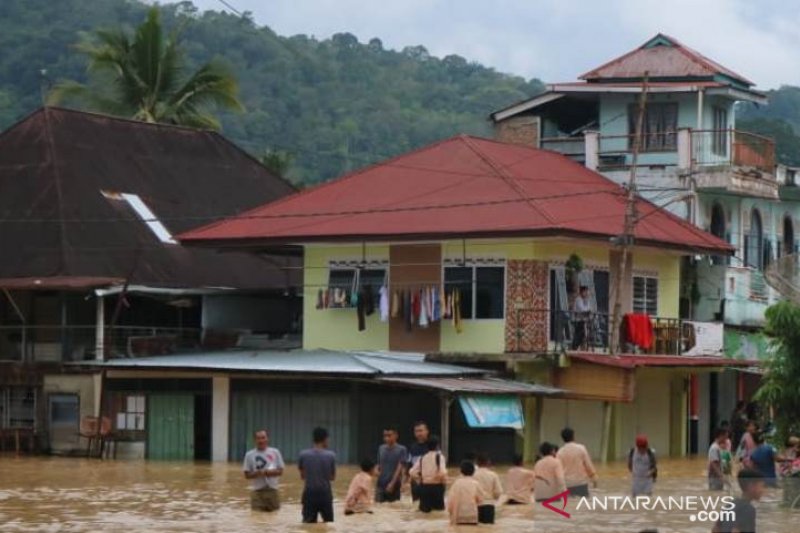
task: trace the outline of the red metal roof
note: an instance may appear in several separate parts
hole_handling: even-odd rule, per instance
[[[563,236],[607,240],[622,233],[626,198],[624,189],[601,175],[555,152],[462,135],[408,153],[233,217],[183,234],[178,238],[186,243],[204,243],[208,245],[253,247],[265,245],[331,241],[364,241],[513,236]],[[731,253],[730,245],[644,200],[638,200],[637,209],[641,219],[636,226],[636,243],[702,253]]]
[[[596,353],[568,353],[569,358],[600,365],[632,369],[638,367],[743,367],[758,366],[758,361],[732,359],[725,357],[715,357],[656,355],[636,355],[626,354],[614,356]]]
[[[619,82],[603,82],[602,84],[592,83],[585,81],[577,81],[575,82],[566,82],[550,84],[547,85],[555,90],[574,87],[581,88],[590,88],[594,90],[601,90],[606,87],[617,88],[632,88],[641,89],[642,85],[641,81]],[[714,81],[689,81],[656,81],[648,83],[648,88],[694,88],[698,87],[705,88],[725,87],[725,84]]]
[[[684,45],[672,37],[662,34],[658,34],[641,46],[598,67],[582,75],[580,79],[596,81],[608,79],[641,78],[644,72],[648,71],[650,78],[703,77],[712,77],[717,74],[722,74],[750,86],[755,85],[751,81],[694,50]],[[657,40],[664,41],[669,45],[660,45],[650,46],[652,42]]]

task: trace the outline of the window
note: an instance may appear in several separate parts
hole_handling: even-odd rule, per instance
[[[715,106],[713,109],[713,126],[712,149],[712,154],[720,156],[727,157],[728,149],[728,116],[727,109]]]
[[[0,388],[0,427],[11,428],[35,428],[36,398],[36,394],[35,389],[27,387],[10,387],[4,389]]]
[[[375,306],[377,306],[380,298],[380,289],[386,282],[386,268],[366,268],[331,266],[329,272],[328,289],[341,289],[346,295],[344,304],[340,305],[331,304],[330,307],[351,307],[350,299],[353,290],[357,290],[360,287],[370,287]]]
[[[656,316],[658,313],[658,279],[654,277],[634,276],[633,281],[633,312],[638,313],[645,313],[651,316]]]
[[[759,211],[754,209],[751,214],[751,218],[749,232],[745,235],[744,244],[744,260],[745,266],[758,269],[762,269],[764,264],[764,248],[763,227]]]
[[[144,395],[140,394],[123,394],[116,394],[113,400],[113,411],[115,414],[115,427],[117,430],[140,431],[145,430],[145,411],[146,399]]]
[[[505,271],[504,266],[466,265],[468,266],[451,266],[445,267],[444,276],[445,288],[448,293],[455,288],[460,289],[460,301],[461,317],[465,319],[504,319]]]
[[[172,235],[154,213],[137,194],[102,191],[100,192],[106,199],[125,202],[148,227],[153,234],[158,238],[160,242],[167,244],[178,244]]]
[[[79,423],[79,399],[78,395],[72,394],[57,394],[49,396],[50,410],[50,424],[51,428],[66,427],[77,427]]]
[[[648,102],[645,111],[642,130],[642,143],[639,149],[644,152],[663,151],[675,151],[677,147],[677,135],[678,103],[652,103]],[[629,122],[630,146],[632,149],[636,130],[639,108],[638,104],[630,104],[629,109]]]

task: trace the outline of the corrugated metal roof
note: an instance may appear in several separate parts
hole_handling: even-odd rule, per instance
[[[503,379],[479,377],[457,378],[437,377],[429,378],[395,377],[379,378],[382,382],[405,385],[415,387],[440,390],[453,393],[492,394],[546,395],[556,395],[565,393],[565,390],[547,386]]]
[[[721,74],[752,87],[753,82],[681,43],[675,38],[662,34],[658,34],[641,46],[598,67],[582,75],[580,79],[596,81],[608,79],[641,78],[644,72],[648,72],[651,78],[702,77],[712,77],[717,74]],[[655,41],[667,44],[651,45]]]
[[[394,352],[367,352],[351,351],[343,352],[323,350],[244,350],[191,354],[147,357],[124,359],[115,359],[104,362],[88,362],[80,363],[114,369],[148,369],[203,370],[254,372],[282,374],[302,374],[372,376],[465,376],[486,375],[485,370],[425,361],[423,354],[406,354]]]
[[[520,145],[461,135],[383,162],[234,217],[181,235],[182,242],[219,246],[247,247],[333,241],[343,242],[525,236],[551,236],[574,237],[607,241],[623,232],[627,193],[619,185],[560,154]],[[693,253],[732,253],[731,245],[640,198],[636,204],[640,218],[634,231],[637,243]]]
[[[721,357],[679,356],[653,355],[634,355],[626,354],[614,356],[594,353],[568,353],[569,358],[601,365],[625,368],[648,367],[748,367],[757,365],[758,361],[739,360]]]

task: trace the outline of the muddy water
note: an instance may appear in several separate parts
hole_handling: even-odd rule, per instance
[[[283,508],[275,515],[250,512],[247,485],[237,465],[107,461],[63,458],[19,458],[0,455],[0,532],[81,532],[122,531],[126,533],[152,531],[233,532],[392,532],[477,531],[559,533],[579,532],[618,533],[657,528],[660,533],[709,533],[713,524],[689,521],[690,512],[678,511],[621,512],[576,510],[576,501],[570,500],[567,509],[572,517],[567,519],[539,506],[505,506],[499,509],[496,526],[449,528],[445,514],[437,512],[427,516],[415,511],[407,494],[400,503],[376,506],[374,515],[343,516],[342,501],[354,468],[341,466],[335,488],[336,523],[329,525],[303,526],[299,524],[300,508],[298,500],[301,486],[295,467],[290,466],[282,481]],[[660,472],[655,495],[708,495],[704,488],[703,461],[694,460],[660,461]],[[786,533],[800,531],[800,514],[779,508],[780,493],[773,489],[758,506],[759,532]],[[599,496],[628,494],[629,484],[623,464],[615,464],[600,469],[601,483],[595,494]]]

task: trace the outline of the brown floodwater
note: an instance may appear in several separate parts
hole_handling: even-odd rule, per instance
[[[566,507],[572,518],[565,518],[539,505],[498,507],[497,525],[450,528],[445,513],[420,514],[405,493],[401,502],[376,506],[373,515],[343,516],[342,501],[355,467],[341,466],[334,490],[336,523],[301,526],[299,498],[301,484],[295,467],[291,464],[282,480],[282,509],[276,514],[250,512],[247,485],[237,464],[108,461],[51,457],[17,457],[0,455],[0,532],[89,532],[116,531],[132,532],[159,531],[204,532],[392,532],[477,531],[557,533],[584,532],[613,533],[636,532],[653,527],[661,533],[709,533],[713,523],[691,522],[688,511],[591,511],[577,508],[574,498]],[[654,496],[705,495],[704,460],[661,460]],[[800,530],[800,514],[779,507],[780,490],[771,490],[758,505],[758,531],[765,533],[794,533]],[[600,485],[594,494],[598,496],[627,495],[630,483],[623,463],[600,467]]]

